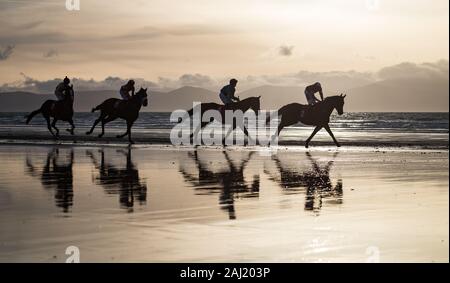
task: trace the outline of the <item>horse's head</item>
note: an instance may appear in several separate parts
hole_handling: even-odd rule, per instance
[[[143,106],[147,106],[148,104],[147,92],[147,88],[143,89],[144,88],[140,88],[140,90],[134,95],[138,98],[139,98]]]
[[[334,106],[340,116],[341,115],[344,113],[343,107],[344,105],[344,100],[346,96],[346,94],[342,94],[341,92],[341,95],[337,96],[335,96],[335,99]]]

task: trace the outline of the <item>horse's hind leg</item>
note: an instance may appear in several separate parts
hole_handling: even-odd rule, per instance
[[[336,139],[329,126],[330,125],[327,125],[324,127],[325,129],[329,134],[332,138],[334,142],[337,147],[340,147],[340,145],[338,141]]]
[[[103,118],[101,121],[102,132],[97,136],[101,138],[104,135],[105,131],[104,127],[106,123],[110,122],[116,119],[118,117],[114,116],[109,115],[109,116],[106,117],[108,118]]]
[[[57,138],[54,133],[53,134],[52,127],[50,121],[50,117],[46,116],[43,117],[45,118],[47,123],[47,127],[50,132],[54,138]]]
[[[55,129],[56,131],[56,136],[59,136],[59,130],[56,126],[56,122],[59,121],[55,118],[54,117],[52,124],[51,122],[51,127]]]
[[[92,134],[93,131],[99,122],[103,120],[106,116],[103,112],[104,111],[102,111],[99,118],[95,120],[94,124],[93,125],[90,130],[86,132],[86,135],[88,135]]]
[[[310,137],[306,140],[305,145],[306,149],[307,148],[309,147],[309,143],[312,139],[317,133],[318,132],[322,129],[322,126],[316,126],[316,127]]]

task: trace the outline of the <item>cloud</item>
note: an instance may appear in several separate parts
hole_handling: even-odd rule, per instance
[[[0,61],[3,61],[9,58],[13,52],[13,51],[15,47],[14,45],[8,45],[5,47],[0,49]]]
[[[417,64],[406,62],[392,66],[386,67],[381,69],[377,74],[379,78],[384,80],[391,79],[416,78],[448,78],[449,74],[449,60],[441,60],[434,63],[429,63]]]
[[[37,21],[34,21],[22,24],[16,27],[16,28],[20,29],[25,30],[33,29],[43,24],[45,22],[41,20]]]
[[[44,59],[45,58],[49,58],[58,56],[58,51],[55,49],[51,49],[49,50],[43,54]]]
[[[279,55],[283,56],[287,56],[287,57],[292,55],[293,53],[294,46],[291,46],[283,45],[279,47]]]
[[[315,82],[321,82],[326,92],[343,91],[367,85],[381,80],[405,78],[413,79],[419,77],[448,79],[449,64],[448,60],[442,60],[437,62],[420,64],[404,63],[384,68],[377,72],[338,71],[322,72],[299,71],[299,72],[280,75],[266,75],[250,76],[237,78],[239,81],[238,90],[243,91],[252,88],[265,85],[284,86],[291,86],[304,87]],[[229,77],[213,78],[207,75],[196,73],[192,74],[186,73],[177,78],[169,78],[161,77],[155,82],[146,80],[142,78],[134,79],[139,87],[148,87],[154,91],[167,91],[186,86],[190,86],[199,87],[211,90],[218,90],[222,86],[228,83]],[[39,93],[49,93],[53,92],[54,88],[63,78],[58,78],[42,81],[34,79],[22,74],[23,79],[16,82],[0,85],[0,92],[15,91],[29,91]],[[113,77],[111,76],[99,81],[92,79],[73,78],[72,82],[76,87],[77,90],[117,90],[128,81],[128,78]]]
[[[27,91],[37,93],[52,93],[57,84],[61,82],[63,78],[58,78],[42,81],[34,79],[22,73],[21,74],[23,78],[22,80],[11,83],[0,85],[0,92],[21,91]],[[96,90],[119,90],[121,86],[125,84],[128,80],[123,78],[109,76],[103,80],[97,81],[93,79],[71,78],[71,83],[75,86],[77,91]],[[135,79],[137,87],[149,87],[152,89],[158,89],[158,85],[156,83],[139,78]]]
[[[138,29],[132,30],[124,34],[104,39],[123,40],[145,40],[167,36],[174,36],[178,37],[187,36],[212,35],[222,34],[231,32],[223,28],[213,27],[205,25],[186,25],[184,26],[175,26],[164,28],[150,26],[146,26]]]

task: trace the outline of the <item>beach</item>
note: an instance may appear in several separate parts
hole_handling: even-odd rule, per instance
[[[129,147],[124,144],[91,145],[86,142],[78,144],[48,141],[34,143],[26,140],[21,143],[4,143],[0,145],[0,231],[0,262],[66,262],[66,248],[73,246],[79,249],[81,262],[449,262],[448,149],[442,148],[344,146],[340,148],[323,145],[308,149],[298,146],[281,146],[270,152],[259,147],[177,147],[167,144],[140,144]]]

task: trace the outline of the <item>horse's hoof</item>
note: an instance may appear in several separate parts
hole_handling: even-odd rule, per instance
[[[122,138],[124,136],[118,135],[117,134],[116,138]]]
[[[98,137],[98,138],[102,138],[103,134],[99,134]]]
[[[341,145],[340,144],[336,144],[337,147],[341,147]]]
[[[129,141],[129,144],[135,144],[135,142],[133,141]]]
[[[307,144],[306,143],[305,148],[309,148],[309,145]]]
[[[84,134],[88,135],[92,134],[90,133],[93,133],[88,131]]]

